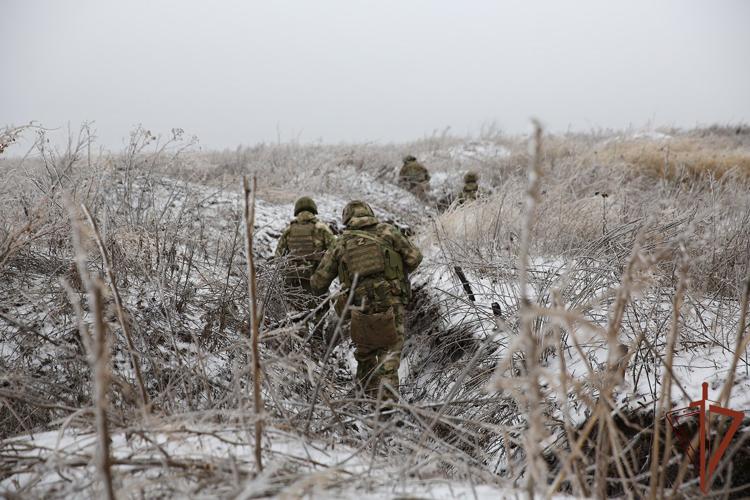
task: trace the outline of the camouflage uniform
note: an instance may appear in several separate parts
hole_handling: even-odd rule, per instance
[[[402,167],[399,172],[399,185],[408,190],[423,200],[429,190],[430,176],[428,170],[413,156],[409,155],[404,158]]]
[[[310,282],[315,290],[327,290],[334,278],[338,277],[342,287],[342,292],[336,305],[337,313],[342,314],[356,274],[356,286],[351,307],[351,337],[356,347],[355,356],[358,363],[357,378],[367,395],[374,396],[382,382],[388,384],[398,393],[398,371],[405,334],[404,308],[411,296],[408,275],[416,269],[422,260],[422,254],[396,227],[378,222],[369,206],[362,201],[352,201],[344,208],[343,219],[346,228],[333,247],[327,251]],[[386,390],[385,396],[394,400],[398,395]]]
[[[304,298],[295,305],[305,310],[313,309],[318,306],[322,297],[313,291],[310,282],[310,277],[317,267],[325,252],[335,244],[335,237],[329,227],[317,219],[317,207],[312,199],[303,196],[295,204],[295,218],[289,224],[282,234],[277,244],[276,257],[288,257],[284,271],[286,287],[290,292],[303,290]],[[314,316],[314,325],[320,325],[327,310],[323,309]]]
[[[464,185],[461,193],[458,198],[458,203],[461,204],[468,201],[473,201],[477,199],[478,195],[478,173],[471,171],[465,174],[464,179]]]

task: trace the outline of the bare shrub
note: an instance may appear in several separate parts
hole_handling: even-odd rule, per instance
[[[21,496],[63,496],[82,491],[95,469],[95,452],[84,436],[105,416],[112,443],[112,489],[123,496],[179,496],[326,495],[362,487],[397,487],[445,480],[526,490],[536,494],[697,496],[697,483],[670,445],[669,428],[657,418],[672,406],[693,399],[691,370],[714,370],[711,381],[718,389],[735,366],[734,395],[747,385],[747,343],[741,301],[750,253],[750,195],[739,169],[705,160],[721,147],[740,155],[747,142],[720,129],[705,133],[670,131],[686,168],[665,176],[648,166],[650,154],[621,158],[625,151],[662,151],[662,138],[618,139],[610,132],[544,137],[544,147],[528,152],[526,137],[509,137],[492,128],[471,139],[453,137],[446,131],[410,144],[377,145],[268,144],[222,152],[196,152],[193,140],[177,129],[163,140],[142,127],[135,129],[124,152],[89,154],[92,132],[85,128],[58,152],[42,141],[34,157],[0,160],[8,179],[0,189],[3,218],[0,235],[0,425],[0,480]],[[322,218],[335,225],[341,205],[350,197],[370,198],[380,214],[411,230],[428,258],[412,279],[415,285],[402,371],[401,401],[388,411],[355,390],[345,326],[328,317],[336,333],[319,345],[305,323],[306,313],[292,310],[296,292],[283,286],[280,261],[269,258],[296,195],[318,193]],[[435,196],[452,191],[467,168],[479,170],[484,197],[441,214],[399,189],[393,181],[401,157],[408,152],[422,157],[433,172]],[[77,331],[95,327],[108,334],[109,382],[105,395],[86,358],[86,343]],[[62,192],[89,208],[91,223],[82,226],[80,246],[88,256],[78,266]],[[742,496],[743,443],[737,440],[717,483]],[[259,179],[254,222],[243,228],[243,193],[236,189],[243,174]],[[250,387],[257,384],[264,405],[262,437],[250,434]],[[108,277],[97,308],[87,302],[87,275]],[[51,447],[36,438],[44,431],[56,431],[59,443]],[[245,333],[255,324],[257,356]],[[256,449],[263,456],[263,474],[250,457]],[[144,392],[150,405],[150,417],[143,419]],[[527,168],[535,166],[529,197]],[[256,293],[247,287],[255,273]]]

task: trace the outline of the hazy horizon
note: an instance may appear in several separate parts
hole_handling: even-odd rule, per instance
[[[50,128],[76,128],[82,121],[93,121],[102,145],[118,150],[131,129],[139,123],[156,133],[166,134],[175,126],[197,136],[205,149],[221,149],[264,142],[299,140],[303,142],[401,142],[417,139],[448,128],[457,135],[475,134],[490,123],[510,134],[527,132],[530,116],[538,117],[552,131],[707,125],[748,122],[750,115],[750,2],[734,0],[713,1],[555,2],[425,1],[368,3],[363,1],[282,2],[147,2],[107,3],[85,0],[65,2],[9,0],[0,19],[0,45],[6,49],[0,83],[0,126],[36,121]]]

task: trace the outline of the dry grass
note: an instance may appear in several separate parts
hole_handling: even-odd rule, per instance
[[[571,492],[578,495],[697,496],[694,478],[673,482],[678,465],[654,430],[654,414],[620,406],[620,384],[650,382],[647,407],[656,412],[663,379],[676,378],[673,356],[714,345],[733,354],[734,365],[747,370],[739,311],[750,259],[750,189],[737,168],[712,167],[712,151],[745,157],[746,135],[717,130],[669,132],[682,157],[673,171],[648,168],[643,151],[660,151],[664,141],[596,134],[546,138],[544,147],[530,154],[525,140],[490,132],[476,141],[507,153],[467,157],[451,153],[467,142],[442,134],[406,145],[263,145],[220,153],[193,153],[190,142],[177,133],[164,142],[138,129],[124,154],[90,156],[86,131],[59,154],[40,147],[36,159],[0,161],[7,181],[0,190],[0,277],[0,339],[7,350],[2,357],[0,477],[32,478],[18,488],[18,495],[65,495],[79,487],[81,479],[45,486],[47,451],[23,449],[34,441],[6,439],[44,430],[93,429],[92,408],[103,409],[101,378],[91,376],[84,343],[75,331],[84,322],[112,333],[108,415],[109,431],[138,449],[122,447],[110,465],[115,493],[174,496],[211,492],[222,497],[332,493],[346,485],[437,478],[510,487],[522,483],[538,493]],[[304,318],[288,310],[291,298],[280,284],[279,263],[265,260],[273,240],[265,220],[243,229],[239,180],[249,173],[260,179],[259,201],[290,201],[300,192],[375,199],[380,208],[413,225],[429,258],[418,275],[405,358],[411,371],[402,382],[401,423],[378,420],[379,409],[355,393],[342,348],[311,352],[309,335],[298,326]],[[486,197],[440,215],[397,189],[394,174],[404,152],[413,152],[444,178],[436,192],[455,190],[464,169],[479,169]],[[364,469],[326,465],[273,448],[283,438],[326,448],[345,447]],[[62,192],[88,207],[99,231],[83,234],[78,271]],[[200,458],[161,446],[162,436],[232,443],[239,457],[208,453]],[[249,386],[262,380],[265,441],[248,434]],[[54,451],[64,474],[87,469],[94,458],[86,451]],[[252,348],[245,333],[253,322],[249,298],[260,300],[258,365],[247,364]],[[96,301],[85,301],[86,274],[108,276],[99,314]],[[250,255],[243,255],[242,234],[254,234],[258,294],[248,289]],[[130,352],[139,360],[151,410],[148,422],[142,419],[140,389]],[[437,279],[459,265],[474,292],[471,300],[454,278]],[[261,443],[265,473],[244,456]],[[530,163],[542,174],[529,186],[526,171]],[[125,469],[142,473],[138,482],[130,482]],[[730,471],[723,469],[720,480],[728,488]],[[586,374],[571,375],[572,362]]]
[[[750,141],[728,137],[709,136],[704,138],[688,137],[680,137],[663,140],[645,139],[628,139],[611,141],[593,151],[590,159],[593,163],[609,165],[620,165],[625,169],[632,169],[637,174],[655,178],[666,178],[670,180],[710,176],[719,179],[728,175],[735,175],[745,179],[750,178],[750,147],[746,144]]]
[[[549,139],[552,151],[545,150],[545,182],[541,189],[533,230],[532,247],[538,255],[565,258],[603,258],[622,268],[639,231],[647,249],[659,247],[670,249],[660,262],[661,274],[675,282],[669,267],[674,268],[676,246],[683,243],[691,259],[692,279],[696,289],[738,296],[740,288],[738,279],[750,274],[746,256],[750,245],[750,179],[737,168],[725,171],[722,176],[685,174],[675,178],[643,170],[618,160],[620,153],[612,156],[592,152],[594,144],[606,143],[603,151],[623,146],[613,139],[574,137],[568,141],[558,137]],[[483,200],[445,213],[436,220],[443,237],[477,259],[490,262],[515,255],[522,230],[522,216],[526,208],[524,172],[510,163],[528,161],[528,156],[520,154],[499,160],[494,167],[485,166],[479,173],[485,179],[499,174],[502,179]],[[696,158],[711,158],[709,145],[748,140],[711,136],[704,138],[687,135],[670,139],[670,143],[695,143]],[[659,149],[661,142],[648,139],[637,139],[624,144],[640,144],[639,148]],[[434,238],[428,235],[423,244],[434,242]],[[743,161],[750,161],[746,153]]]

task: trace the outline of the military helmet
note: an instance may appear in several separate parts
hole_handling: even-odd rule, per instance
[[[342,212],[342,220],[345,225],[348,224],[351,219],[355,217],[365,217],[367,216],[374,217],[374,213],[371,207],[366,202],[359,200],[352,200],[344,208]]]
[[[411,155],[406,155],[408,156],[403,157],[403,162],[406,163],[413,162],[417,161],[417,158],[415,156]]]
[[[477,172],[473,171],[468,171],[464,176],[464,182],[466,183],[477,182],[479,177]]]
[[[294,209],[294,216],[298,215],[301,211],[308,211],[314,214],[318,213],[316,204],[312,198],[305,196],[298,199],[295,204]]]

